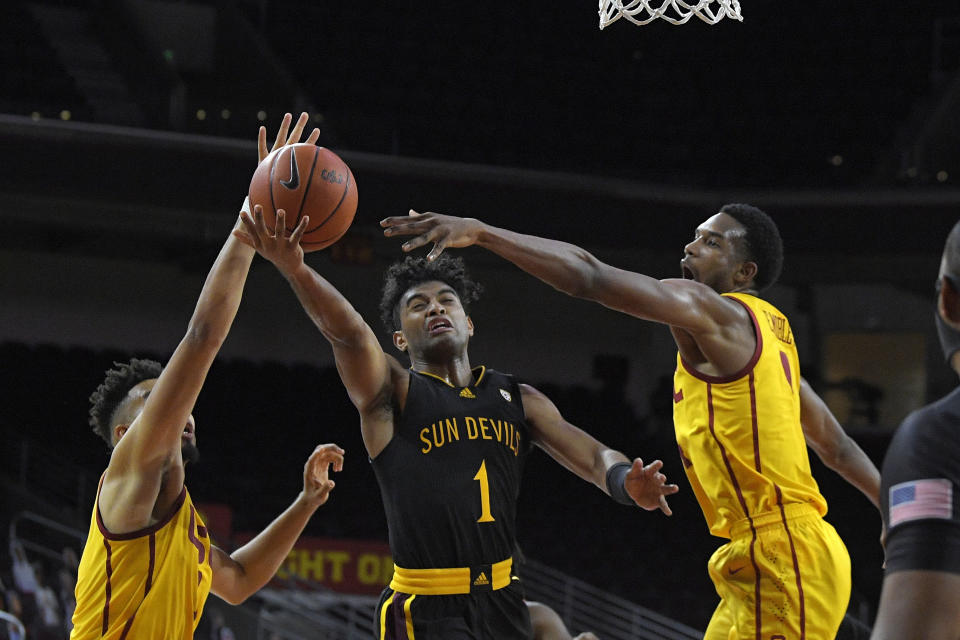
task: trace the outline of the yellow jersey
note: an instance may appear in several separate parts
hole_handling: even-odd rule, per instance
[[[187,640],[192,639],[211,585],[210,539],[207,531],[184,486],[167,517],[145,529],[123,534],[112,534],[104,527],[99,510],[99,493],[94,507],[87,539],[79,565],[71,640],[102,638],[108,640]]]
[[[780,311],[766,301],[747,294],[730,293],[724,295],[742,304],[750,315],[757,340],[754,356],[741,371],[726,377],[707,376],[697,371],[678,354],[674,383],[674,426],[684,468],[713,536],[729,538],[731,525],[794,503],[810,504],[823,516],[828,506],[811,474],[806,443],[800,421],[800,375],[797,352],[789,322]]]

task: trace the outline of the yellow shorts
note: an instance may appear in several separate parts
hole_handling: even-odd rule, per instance
[[[714,613],[704,636],[705,640],[833,640],[847,608],[851,586],[850,561],[846,548],[836,531],[808,504],[789,504],[781,511],[765,513],[737,523],[731,528],[731,541],[718,549],[708,563],[709,572],[721,601]]]

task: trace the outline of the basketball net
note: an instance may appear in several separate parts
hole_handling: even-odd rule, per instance
[[[739,0],[692,0],[692,4],[679,0],[599,0],[600,30],[622,17],[638,25],[643,25],[659,18],[676,25],[685,24],[693,15],[709,24],[714,24],[726,17],[742,22]],[[717,7],[711,7],[715,3]]]

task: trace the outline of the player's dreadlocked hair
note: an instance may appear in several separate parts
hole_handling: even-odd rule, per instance
[[[743,251],[747,260],[756,263],[758,268],[754,283],[757,290],[762,291],[776,282],[781,273],[783,260],[783,243],[777,226],[767,214],[758,208],[747,204],[731,203],[723,206],[719,211],[731,216],[746,229]]]
[[[424,282],[435,281],[444,282],[455,290],[465,311],[469,312],[469,305],[478,299],[483,287],[469,277],[462,259],[443,255],[431,262],[424,257],[408,257],[391,265],[386,271],[380,307],[381,319],[389,333],[398,329],[400,325],[399,303],[404,293],[411,288]]]
[[[104,380],[90,396],[89,422],[95,432],[107,442],[108,446],[112,447],[112,419],[118,407],[126,397],[131,388],[145,380],[159,377],[162,367],[160,363],[152,360],[134,358],[128,363],[113,362],[116,368],[108,370]]]

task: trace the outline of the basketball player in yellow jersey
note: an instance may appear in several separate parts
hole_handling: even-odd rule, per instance
[[[112,450],[110,460],[100,482],[87,539],[79,567],[71,639],[104,638],[110,640],[188,640],[192,638],[209,590],[232,603],[241,602],[267,582],[274,574],[314,511],[326,501],[333,486],[327,472],[341,469],[343,450],[332,444],[317,447],[304,467],[304,488],[294,503],[248,544],[229,555],[213,545],[184,485],[185,462],[196,457],[196,435],[192,409],[211,365],[235,317],[254,252],[230,235],[209,273],[187,331],[164,369],[156,362],[135,359],[108,372],[105,381],[91,397],[91,424]],[[292,117],[286,115],[273,148],[299,141],[307,120],[305,113],[287,137]],[[261,162],[267,154],[265,130],[261,127],[258,146]],[[314,131],[306,142],[314,143],[320,132]]]
[[[681,279],[658,280],[609,266],[575,245],[497,229],[479,221],[429,213],[382,220],[386,235],[416,235],[402,246],[407,251],[432,243],[428,258],[433,260],[447,247],[483,246],[567,294],[591,300],[636,317],[669,325],[679,351],[674,385],[675,428],[684,466],[712,534],[729,539],[711,558],[708,569],[721,600],[706,631],[707,640],[833,640],[847,606],[850,592],[850,566],[847,551],[833,528],[822,519],[827,507],[810,472],[806,445],[878,506],[879,472],[862,450],[844,432],[827,408],[801,377],[789,322],[777,309],[757,296],[778,278],[782,262],[782,243],[776,225],[765,213],[750,205],[729,204],[701,224],[684,250]]]

